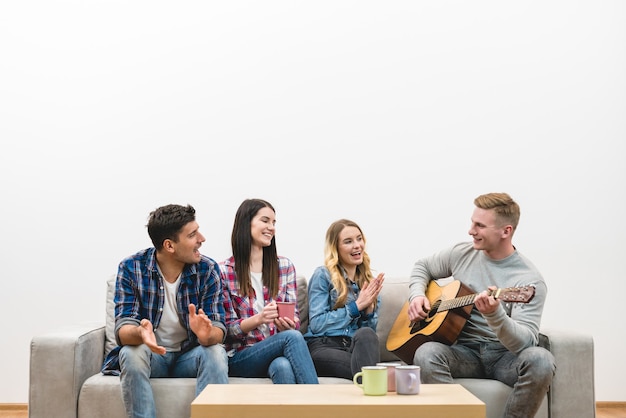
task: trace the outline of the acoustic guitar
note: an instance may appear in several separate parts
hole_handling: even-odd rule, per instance
[[[404,362],[412,364],[415,351],[424,343],[430,341],[435,341],[450,345],[455,342],[470,315],[477,294],[473,290],[456,279],[444,286],[440,286],[436,281],[431,280],[426,290],[426,296],[430,302],[431,308],[426,318],[417,322],[411,322],[408,315],[409,301],[404,304],[391,329],[386,344],[387,350],[394,353]],[[506,302],[527,303],[531,301],[535,294],[535,288],[531,285],[517,288],[503,288],[492,291],[488,289],[488,293],[496,298]]]

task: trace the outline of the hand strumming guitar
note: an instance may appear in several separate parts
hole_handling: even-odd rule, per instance
[[[425,296],[417,296],[411,300],[408,309],[408,315],[411,322],[418,322],[424,319],[428,316],[428,312],[430,311],[431,307],[429,299]]]

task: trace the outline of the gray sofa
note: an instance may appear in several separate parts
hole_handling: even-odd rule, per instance
[[[30,357],[29,418],[124,418],[125,414],[120,390],[119,377],[101,375],[100,370],[104,356],[115,344],[113,334],[113,299],[114,277],[107,281],[107,309],[105,323],[78,325],[44,335],[34,337],[31,342]],[[554,354],[557,364],[557,371],[551,388],[537,416],[541,418],[595,418],[594,369],[593,340],[591,336],[555,330],[541,329],[541,344]],[[152,379],[159,418],[188,418],[195,391],[195,379]],[[386,279],[382,294],[382,301],[378,329],[382,361],[398,361],[397,357],[388,351],[385,346],[388,334],[408,294],[408,278],[400,279]],[[511,388],[497,381],[484,379],[459,379],[456,381],[486,403],[488,418],[500,417]],[[306,298],[306,279],[298,277],[298,302],[303,329],[308,325],[308,312]],[[272,383],[268,378],[230,378],[230,384],[261,383]],[[353,384],[348,379],[320,378],[321,384]]]

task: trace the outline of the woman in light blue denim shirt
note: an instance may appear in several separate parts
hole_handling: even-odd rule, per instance
[[[342,219],[331,224],[326,233],[325,246],[325,265],[317,268],[308,283],[309,325],[305,336],[318,376],[332,376],[350,379],[365,366],[371,366],[380,361],[379,343],[376,331],[380,301],[379,295],[384,279],[384,272],[374,277],[370,269],[370,259],[365,249],[366,240],[360,227],[353,221]]]

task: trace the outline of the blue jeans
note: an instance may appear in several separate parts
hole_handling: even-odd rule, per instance
[[[530,347],[523,350],[517,355],[511,352],[499,343],[486,343],[470,345],[461,345],[457,344],[450,346],[435,342],[427,342],[418,348],[414,356],[414,364],[420,365],[421,379],[423,383],[452,383],[452,378],[485,378],[498,380],[514,388],[508,399],[503,416],[507,418],[517,417],[522,418],[534,417],[540,406],[543,399],[549,388],[556,369],[554,356],[547,350],[540,347]]]
[[[296,330],[286,330],[273,335],[242,350],[235,353],[229,360],[229,375],[240,377],[270,377],[274,384],[318,384],[318,378],[305,341],[301,333]]]
[[[226,353],[222,345],[214,345],[206,347],[199,345],[190,350],[183,353],[177,352],[168,352],[163,355],[152,353],[148,347],[144,344],[136,346],[125,345],[121,348],[119,357],[121,372],[120,376],[123,400],[129,418],[156,418],[156,410],[153,394],[149,379],[166,377],[185,378],[197,378],[196,387],[196,396],[209,384],[228,384],[228,362]]]

